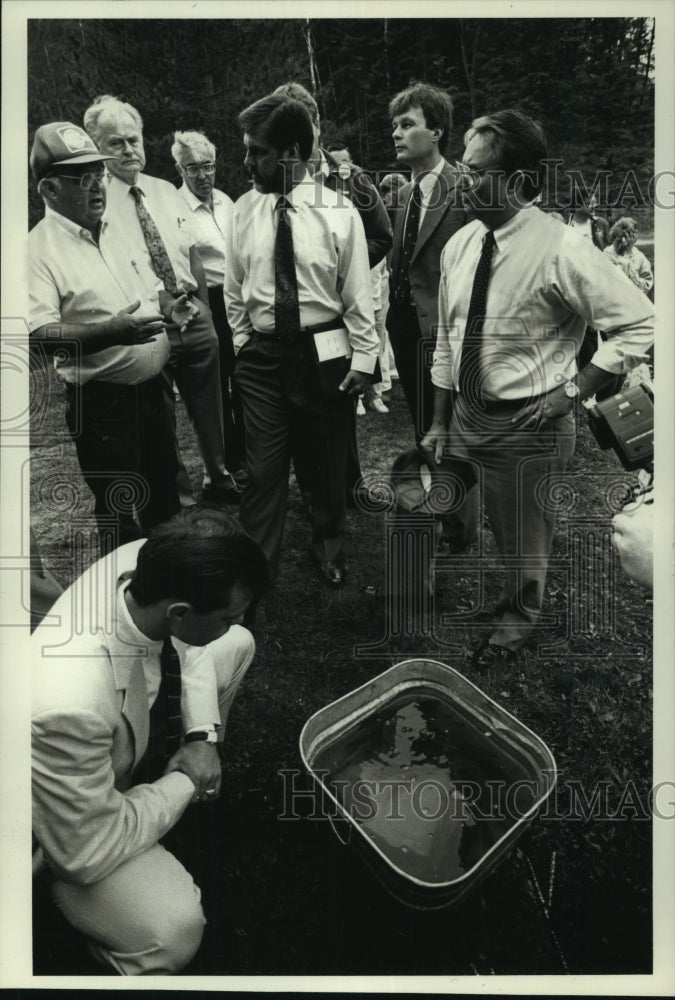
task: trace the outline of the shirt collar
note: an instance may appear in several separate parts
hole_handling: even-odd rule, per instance
[[[125,593],[129,585],[130,580],[124,579],[125,573],[117,580],[116,603],[116,626],[114,630],[115,639],[123,646],[147,648],[151,652],[159,650],[163,644],[163,639],[154,640],[145,635],[134,622],[125,600]]]
[[[50,208],[49,206],[45,206],[45,216],[53,221],[64,229],[67,233],[76,238],[81,238],[96,245],[94,240],[90,231]],[[108,224],[105,220],[101,220],[99,234],[102,235]]]
[[[135,185],[130,185],[109,173],[107,175],[109,188],[121,187],[123,195],[129,195],[132,186],[139,189],[144,196],[146,195],[146,191],[144,189],[144,183],[145,175],[140,172]]]
[[[445,165],[445,161],[442,157],[435,166],[429,170],[424,172],[419,182],[419,186],[422,194],[426,196],[430,194],[440,175]]]
[[[201,208],[210,212],[211,208],[202,201],[192,192],[184,181],[179,191],[190,209],[194,212]],[[218,189],[212,188],[212,200],[214,208],[223,204],[223,198],[221,193]]]
[[[302,204],[321,204],[317,200],[316,188],[321,184],[316,177],[312,177],[307,170],[301,181],[286,194],[290,207],[296,210]],[[275,204],[279,197],[279,195],[275,195]]]
[[[521,209],[507,221],[493,231],[496,246],[499,251],[503,252],[515,237],[531,220],[543,214],[534,204],[528,204]],[[488,227],[481,222],[483,233],[488,231]]]

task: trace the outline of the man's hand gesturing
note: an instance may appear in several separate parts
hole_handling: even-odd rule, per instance
[[[146,343],[153,340],[156,336],[164,331],[165,327],[161,314],[137,316],[133,314],[140,308],[140,299],[129,306],[117,313],[110,322],[111,332],[115,338],[111,343],[129,345]]]

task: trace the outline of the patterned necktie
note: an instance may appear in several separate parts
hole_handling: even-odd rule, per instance
[[[171,264],[164,242],[154,221],[144,204],[142,191],[137,187],[131,186],[130,191],[134,199],[137,213],[151,261],[152,267],[156,275],[163,281],[166,291],[174,295],[178,295],[178,288],[175,273]]]
[[[490,276],[492,254],[495,244],[493,232],[489,229],[484,238],[482,250],[475,272],[462,349],[459,374],[459,391],[467,403],[480,406],[481,398],[481,379],[480,356],[483,326],[486,314],[488,285]]]
[[[176,753],[180,746],[182,735],[182,715],[181,704],[182,684],[180,662],[177,652],[171,641],[170,637],[165,637],[163,644],[160,658],[161,672],[161,682],[156,701],[159,712],[165,711],[166,725],[164,747],[164,757],[168,759]]]
[[[288,212],[290,204],[285,197],[280,197],[276,204],[279,214],[274,253],[275,277],[275,332],[282,340],[293,341],[300,334],[300,314],[292,232]]]
[[[422,200],[419,181],[415,181],[406,218],[396,283],[396,299],[399,304],[406,304],[410,302],[410,294],[409,269],[411,259],[415,249],[419,228]]]

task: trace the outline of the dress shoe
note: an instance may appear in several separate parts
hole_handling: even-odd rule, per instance
[[[237,485],[242,488],[246,485],[248,478],[248,473],[246,468],[242,466],[240,469],[232,473],[232,477]]]
[[[388,407],[385,404],[380,397],[375,397],[369,401],[369,408],[377,412],[382,413],[388,413],[389,411]]]
[[[481,644],[475,651],[471,659],[471,666],[479,670],[486,670],[491,667],[495,667],[501,670],[510,668],[516,665],[518,661],[518,654],[514,651],[502,646],[490,643],[487,641]]]
[[[201,498],[204,502],[216,504],[240,505],[243,490],[231,475],[215,484],[211,483],[203,488]]]
[[[341,560],[322,560],[320,563],[320,573],[323,579],[330,587],[335,588],[341,586],[344,582],[346,574],[346,567]]]

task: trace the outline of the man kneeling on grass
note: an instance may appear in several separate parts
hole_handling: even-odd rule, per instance
[[[49,620],[59,619],[56,627],[43,623],[32,636],[33,829],[51,871],[53,897],[68,920],[88,937],[91,953],[123,975],[175,973],[185,967],[199,948],[205,923],[199,891],[188,872],[159,842],[191,803],[212,803],[220,794],[221,776],[218,746],[233,698],[254,655],[254,637],[241,625],[245,613],[267,582],[267,563],[259,547],[228,514],[219,510],[192,509],[157,527],[149,539],[128,543],[92,565],[55,603]]]

